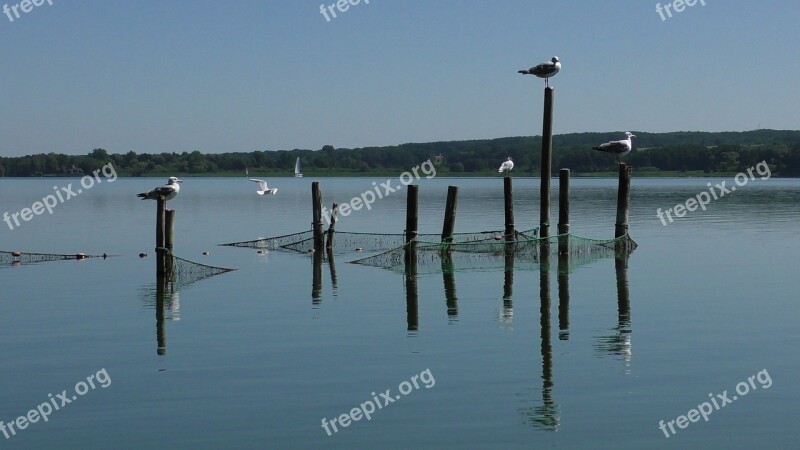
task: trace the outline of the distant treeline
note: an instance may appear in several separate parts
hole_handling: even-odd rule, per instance
[[[139,154],[132,151],[124,154],[109,154],[103,149],[96,149],[84,156],[78,156],[50,153],[16,157],[0,157],[0,176],[12,177],[77,175],[88,173],[111,161],[118,174],[130,176],[244,174],[246,167],[251,173],[292,174],[296,158],[300,157],[304,172],[310,175],[328,175],[384,172],[399,173],[410,169],[430,158],[437,166],[437,174],[467,175],[490,174],[510,155],[515,161],[515,172],[521,175],[539,173],[541,138],[537,137],[512,137],[486,140],[414,143],[395,146],[348,149],[327,145],[317,151],[307,150],[256,151],[245,153],[202,154],[198,151],[177,153]],[[775,176],[800,177],[800,131],[757,130],[748,132],[709,132],[637,133],[637,149],[625,158],[639,172],[737,173],[766,160]],[[622,138],[621,132],[606,133],[580,133],[555,136],[553,140],[553,169],[570,168],[575,175],[615,171],[614,157],[590,149],[594,145]]]

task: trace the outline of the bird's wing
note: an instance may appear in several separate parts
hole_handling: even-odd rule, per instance
[[[166,196],[174,192],[175,191],[174,187],[170,185],[165,185],[167,186],[162,186],[155,189],[149,193],[157,196]]]
[[[259,179],[250,179],[250,181],[256,182],[259,186],[260,190],[265,191],[269,189],[266,181]]]

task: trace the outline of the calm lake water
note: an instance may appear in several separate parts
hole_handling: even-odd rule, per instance
[[[259,197],[246,179],[187,178],[171,207],[177,211],[175,254],[185,258],[238,270],[184,286],[167,296],[162,355],[158,354],[154,258],[154,203],[134,196],[166,181],[159,179],[106,180],[12,230],[0,222],[0,249],[32,252],[110,254],[113,258],[1,266],[0,419],[7,424],[66,390],[72,396],[79,382],[94,374],[97,386],[41,420],[0,439],[4,448],[204,448],[614,448],[796,448],[798,438],[800,312],[797,303],[800,286],[800,180],[757,180],[664,227],[655,210],[673,207],[723,179],[633,179],[630,227],[639,247],[630,257],[627,270],[617,269],[613,258],[588,262],[559,277],[555,258],[548,273],[522,265],[513,274],[513,292],[508,292],[509,275],[500,269],[423,273],[417,279],[416,330],[410,330],[405,292],[411,287],[402,273],[346,263],[362,255],[342,248],[333,267],[324,263],[321,290],[312,297],[314,269],[309,255],[226,247],[217,244],[299,232],[310,228],[310,178],[269,180],[280,190],[276,196]],[[420,232],[440,233],[447,185],[460,186],[456,231],[494,230],[503,228],[502,179],[442,179],[420,180]],[[574,234],[597,238],[613,237],[616,201],[616,179],[572,179],[571,223]],[[406,191],[399,191],[337,222],[337,231],[403,233]],[[0,209],[12,214],[78,179],[0,179]],[[533,228],[538,222],[538,179],[518,178],[514,180],[517,229]],[[404,387],[408,394],[330,436],[321,425],[390,390],[392,398]],[[325,204],[348,201],[385,179],[321,178]],[[737,400],[666,438],[658,421],[671,421],[723,393]],[[748,386],[746,395],[736,395],[737,384],[761,372]],[[402,383],[423,372],[418,390]],[[557,220],[556,188],[552,223]]]

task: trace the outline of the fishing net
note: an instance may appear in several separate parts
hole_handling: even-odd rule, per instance
[[[79,260],[91,258],[102,258],[108,255],[88,255],[81,253],[68,255],[64,254],[33,253],[13,251],[0,251],[0,266],[13,266],[25,264],[36,264],[44,262],[70,260]]]
[[[377,251],[391,249],[405,244],[405,233],[375,233],[336,231],[333,234],[334,249],[338,252],[363,251]],[[284,250],[305,253],[314,248],[314,234],[310,231],[281,236],[227,244],[223,246],[279,250]],[[453,233],[452,242],[463,243],[481,241],[503,241],[503,231],[482,231],[477,232]],[[440,234],[419,234],[417,239],[421,241],[432,242],[442,239]],[[517,236],[527,239],[535,237],[539,229],[534,229],[518,232]],[[328,232],[324,232],[323,237],[327,238]]]
[[[285,245],[313,239],[313,231],[305,231],[297,233],[275,237],[265,238],[261,238],[254,240],[221,244],[221,246],[226,246],[246,248],[254,248],[261,249],[276,250]]]
[[[176,288],[184,287],[195,282],[218,275],[235,270],[234,269],[212,266],[185,259],[168,253],[167,266],[167,277],[169,281],[173,282]]]
[[[407,255],[413,256],[417,273],[429,273],[504,268],[513,257],[514,267],[520,269],[532,269],[540,264],[543,259],[560,254],[569,255],[569,270],[574,268],[601,259],[613,257],[619,252],[630,252],[636,247],[635,242],[627,235],[616,239],[600,240],[567,234],[546,238],[521,238],[515,241],[507,242],[497,239],[447,243],[417,240],[374,255],[352,261],[351,263],[382,268],[397,271],[404,271],[407,263]]]

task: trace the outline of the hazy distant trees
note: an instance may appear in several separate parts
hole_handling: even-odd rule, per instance
[[[180,174],[206,175],[216,173],[243,174],[246,168],[255,173],[264,172],[292,175],[296,159],[300,158],[305,172],[309,174],[362,173],[376,172],[401,173],[429,159],[437,159],[438,170],[442,173],[473,174],[491,174],[509,155],[515,160],[515,174],[529,174],[539,171],[541,142],[540,137],[511,137],[490,140],[413,143],[395,146],[348,149],[326,145],[317,151],[295,149],[291,150],[204,154],[198,151],[177,153],[139,154],[132,150],[122,154],[109,154],[105,149],[97,148],[86,155],[38,154],[19,157],[0,157],[0,176],[66,175],[90,172],[109,162],[113,163],[118,173],[133,176]],[[657,134],[637,132],[636,150],[624,158],[639,170],[676,172],[687,171],[707,173],[720,172],[740,172],[766,159],[775,175],[800,177],[800,131],[757,130],[743,133],[716,133],[682,132]],[[563,167],[572,169],[575,174],[612,171],[616,170],[614,159],[606,154],[591,150],[592,145],[619,138],[621,133],[580,133],[555,136],[553,140],[553,171]]]

